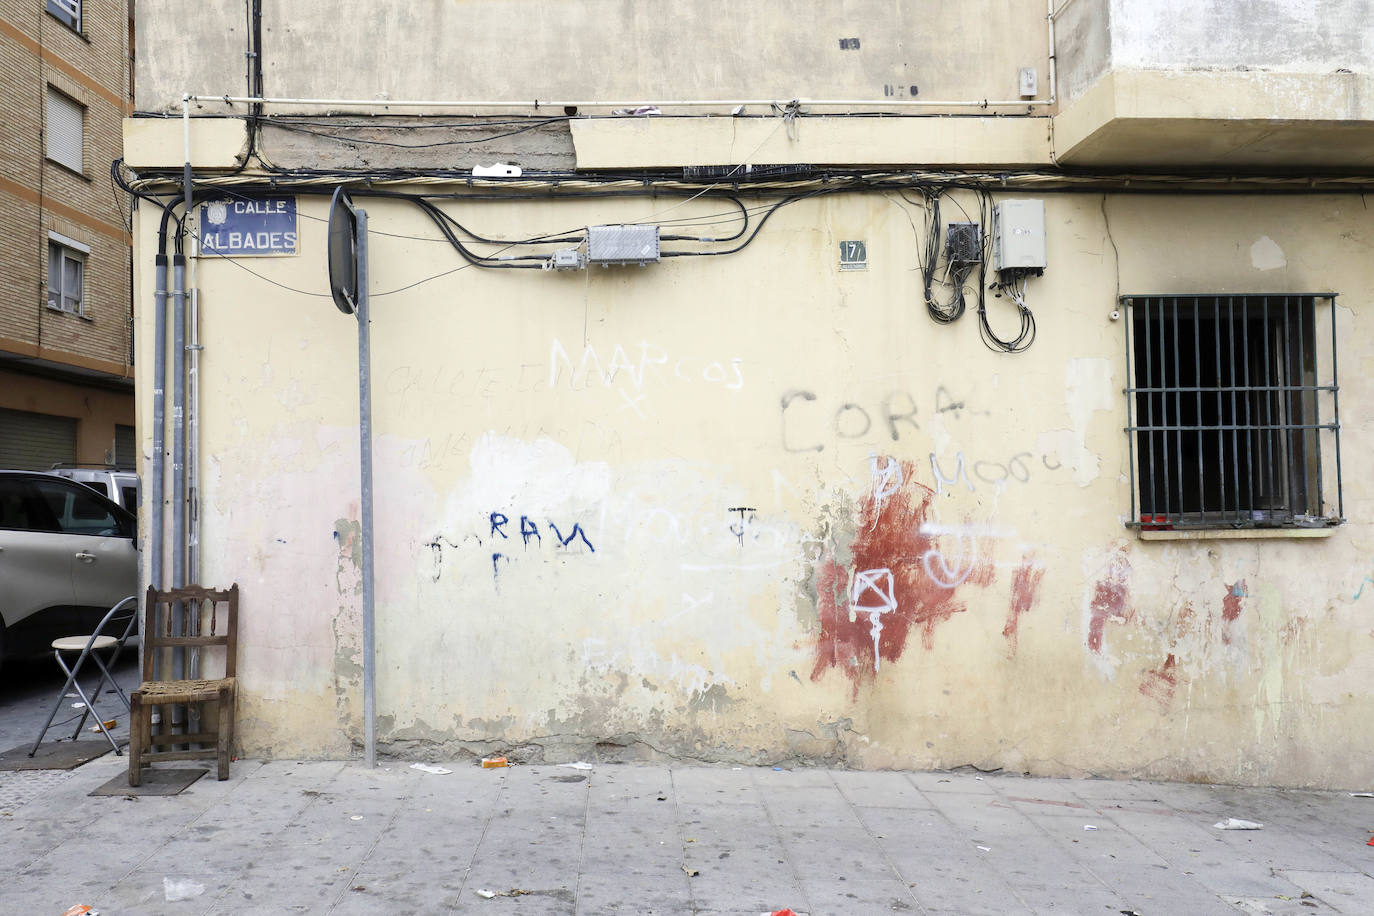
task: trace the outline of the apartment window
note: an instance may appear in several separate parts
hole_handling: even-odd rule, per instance
[[[82,5],[81,0],[46,0],[46,11],[74,30],[80,32],[82,28]]]
[[[50,308],[79,315],[83,313],[84,265],[90,250],[86,245],[55,233],[49,233],[47,303]]]
[[[47,92],[46,145],[45,153],[47,158],[79,173],[83,171],[84,111],[83,106],[50,85]]]
[[[1202,528],[1315,528],[1342,522],[1334,294],[1259,295],[1123,296],[1127,320],[1128,402],[1133,505],[1129,523],[1147,530]]]

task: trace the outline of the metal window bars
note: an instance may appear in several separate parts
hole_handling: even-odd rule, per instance
[[[46,10],[75,30],[81,30],[81,0],[46,0]]]
[[[1148,530],[1200,528],[1324,527],[1343,523],[1338,390],[1336,379],[1336,296],[1332,293],[1287,294],[1124,296],[1127,371],[1128,437],[1131,480],[1131,508],[1127,525]],[[1325,376],[1316,356],[1328,331],[1330,336],[1330,367]],[[1335,507],[1328,502],[1324,481],[1335,479]]]

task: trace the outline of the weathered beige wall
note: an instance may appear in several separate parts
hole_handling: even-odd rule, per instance
[[[295,98],[628,101],[706,99],[1018,99],[1018,70],[1037,67],[1044,99],[1048,94],[1047,4],[1034,0],[971,0],[957,4],[893,3],[882,0],[848,0],[842,3],[729,2],[725,0],[592,0],[555,4],[542,0],[445,0],[416,4],[380,4],[355,0],[325,4],[263,4],[264,87],[270,96]],[[179,109],[183,93],[244,95],[245,16],[242,2],[223,0],[198,4],[193,17],[176,0],[143,0],[138,5],[140,41],[156,52],[138,56],[137,108],[160,111]]]
[[[836,195],[790,205],[741,254],[573,274],[465,269],[386,295],[461,264],[416,212],[400,202],[367,200],[373,234],[379,741],[383,750],[432,755],[508,749],[529,760],[589,755],[597,742],[692,759],[765,761],[796,757],[867,767],[956,766],[1302,785],[1363,786],[1374,780],[1374,637],[1364,611],[1374,531],[1367,521],[1372,356],[1360,315],[1374,281],[1374,219],[1355,196],[1166,196],[1047,194],[1049,271],[1027,291],[1041,331],[1031,351],[1010,357],[983,348],[972,313],[951,327],[934,325],[921,305],[912,207],[893,195]],[[328,300],[282,289],[326,292],[323,222],[303,217],[301,256],[249,262],[269,283],[228,262],[201,262],[204,580],[242,585],[240,740],[246,754],[346,756],[362,741],[355,328]],[[1123,328],[1108,317],[1117,293],[1326,291],[1338,291],[1347,525],[1321,540],[1139,542],[1122,524],[1129,509]],[[650,217],[673,204],[647,200],[451,205],[476,231],[511,236]],[[911,600],[888,622],[876,666],[867,620],[847,620],[849,570],[883,565],[902,570]],[[152,208],[138,211],[139,372],[150,369]],[[866,240],[869,270],[839,272],[837,243]],[[719,204],[696,200],[663,219],[717,212]],[[306,216],[324,217],[324,199],[301,197]],[[990,298],[993,320],[1005,329],[1010,307]]]

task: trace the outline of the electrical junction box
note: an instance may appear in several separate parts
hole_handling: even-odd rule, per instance
[[[963,264],[976,263],[982,261],[982,240],[979,223],[974,222],[951,222],[946,227],[945,250],[946,259],[952,264]]]
[[[658,225],[603,225],[589,227],[587,231],[587,263],[605,266],[618,265],[644,265],[660,261],[659,229]]]
[[[580,270],[586,266],[585,258],[580,248],[567,248],[555,250],[546,265],[546,269],[563,270]]]
[[[1011,270],[1023,273],[1040,273],[1046,266],[1045,221],[1043,200],[1006,200],[995,204],[993,215],[993,269],[999,272]]]

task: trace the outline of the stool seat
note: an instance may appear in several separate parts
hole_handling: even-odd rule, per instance
[[[98,635],[93,638],[88,635],[57,638],[52,641],[51,646],[54,650],[63,651],[81,651],[89,646],[92,650],[104,650],[120,644],[120,640],[114,636],[104,635]]]

